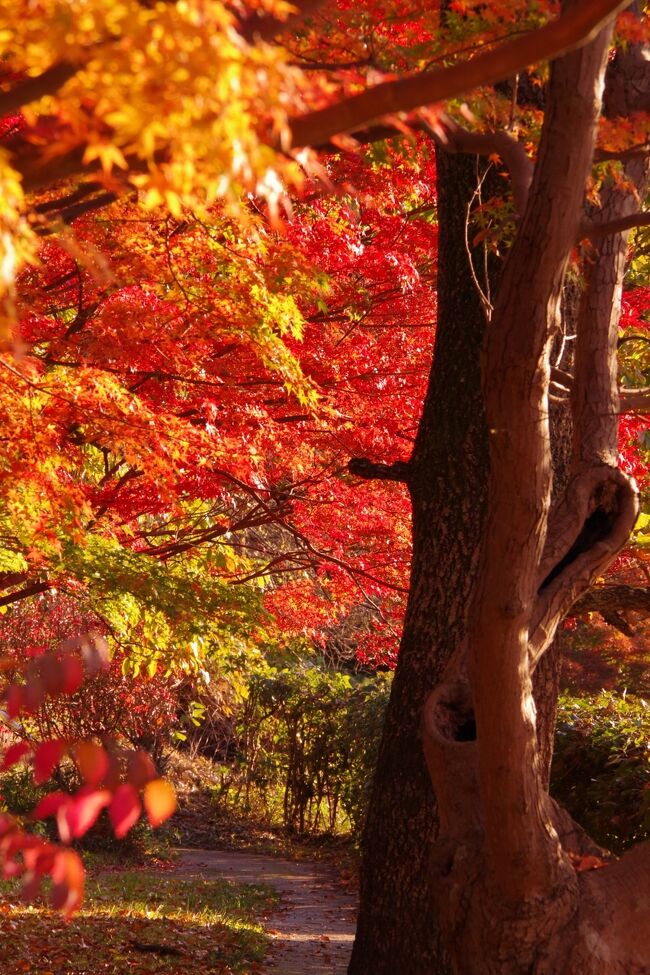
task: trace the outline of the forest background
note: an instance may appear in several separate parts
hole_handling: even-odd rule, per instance
[[[142,748],[159,764],[172,736],[222,760],[221,801],[245,799],[296,830],[362,826],[385,700],[396,659],[409,582],[410,504],[405,482],[427,386],[436,331],[439,273],[436,151],[481,153],[462,220],[474,289],[485,306],[516,231],[517,187],[510,143],[480,142],[487,132],[504,131],[534,159],[544,113],[545,63],[520,74],[531,58],[502,75],[458,80],[456,90],[418,100],[363,132],[340,115],[360,92],[376,98],[362,123],[387,115],[381,94],[402,79],[474,63],[559,16],[554,3],[432,4],[415,15],[407,3],[263,4],[229,8],[213,3],[49,3],[2,15],[1,248],[3,346],[0,405],[3,414],[1,564],[6,713],[30,735],[8,749],[5,769],[32,754],[37,786],[72,758],[83,789],[71,800],[57,790],[38,815],[56,815],[60,840],[78,839],[107,806],[117,833],[126,833],[139,817],[141,792],[152,823],[167,818],[174,801]],[[645,513],[648,236],[640,228],[631,239],[618,342],[624,406],[619,435],[621,468],[640,484],[642,509],[633,536],[608,571],[607,596],[584,603],[564,629],[566,698],[560,713],[556,794],[604,846],[620,851],[650,829],[645,609],[650,513]],[[54,871],[59,906],[72,911],[80,901],[81,873],[74,852],[37,844],[12,820],[5,820],[5,850],[37,878]],[[589,200],[596,209],[604,186],[625,184],[621,161],[647,145],[647,112],[601,122]],[[646,28],[628,12],[617,23],[620,45],[643,42]],[[552,397],[567,398],[567,376],[559,365]],[[473,450],[459,438],[454,452]]]

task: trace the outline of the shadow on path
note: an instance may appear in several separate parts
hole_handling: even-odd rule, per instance
[[[325,865],[312,862],[296,862],[247,853],[181,849],[175,873],[219,877],[239,883],[264,883],[276,889],[282,901],[267,920],[267,927],[273,942],[271,950],[264,963],[263,971],[269,975],[345,975],[354,937],[357,900],[336,885],[333,874]]]

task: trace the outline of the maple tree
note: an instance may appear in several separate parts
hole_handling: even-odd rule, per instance
[[[434,928],[439,921],[457,971],[601,971],[604,952],[612,971],[642,970],[648,945],[625,936],[625,924],[643,925],[643,910],[626,896],[629,876],[648,872],[644,846],[591,875],[582,857],[600,857],[547,795],[542,755],[547,728],[537,721],[530,688],[561,620],[628,540],[638,511],[635,488],[617,464],[619,400],[615,374],[618,307],[629,228],[642,222],[648,116],[633,95],[648,84],[634,19],[619,24],[627,45],[613,58],[597,149],[596,132],[613,15],[626,3],[526,4],[437,3],[415,13],[402,3],[263,3],[229,10],[217,2],[159,4],[89,0],[78,17],[67,3],[52,1],[3,20],[2,269],[6,351],[3,357],[3,560],[4,608],[56,586],[79,600],[154,665],[200,664],[200,648],[209,640],[271,639],[261,600],[280,625],[323,636],[361,600],[369,614],[367,654],[386,651],[403,607],[408,556],[403,482],[411,488],[415,528],[410,597],[369,827],[361,925],[351,971],[413,971],[443,970]],[[403,815],[396,784],[416,809],[408,826],[423,849],[433,820],[417,738],[424,696],[436,684],[425,710],[425,745],[441,821],[432,868],[417,857],[419,897],[408,932],[409,884],[389,892],[397,936],[372,913],[381,883],[402,856],[399,828],[379,852],[376,827]],[[455,192],[444,154],[490,154],[513,185],[509,203],[482,207],[476,232],[467,230],[466,211],[443,213]],[[138,782],[120,782],[99,760],[80,799],[49,800],[66,838],[108,803],[120,834],[139,812]],[[575,439],[568,483],[551,505],[548,405],[558,390],[571,393]],[[561,292],[569,264],[585,281],[573,372],[550,366]],[[541,102],[488,86],[551,56],[556,58]],[[63,872],[61,904],[76,904],[79,882],[72,858],[47,851],[42,862]],[[507,253],[492,287],[465,258],[478,246]],[[436,351],[421,422],[415,426],[431,344],[435,271],[439,276]],[[440,250],[436,269],[431,153],[439,142]],[[24,686],[60,686],[36,660]],[[461,398],[467,413],[439,431],[435,422],[455,407],[449,396]],[[451,308],[470,310],[455,344],[449,337]],[[428,105],[465,93],[472,111],[450,102],[448,115]],[[476,350],[490,318],[480,388]],[[38,764],[43,774],[64,746],[51,745]],[[436,895],[438,922],[424,909],[422,893]],[[7,693],[16,712],[27,692],[12,684]],[[470,276],[462,288],[450,281],[459,266]],[[564,928],[578,917],[582,926],[568,943]],[[626,390],[627,405],[642,408],[642,396]],[[593,927],[612,911],[608,934]]]

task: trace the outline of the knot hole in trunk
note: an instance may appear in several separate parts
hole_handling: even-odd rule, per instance
[[[440,738],[448,742],[463,743],[476,741],[477,736],[476,721],[469,687],[463,683],[444,684],[439,687],[432,704],[430,715],[433,728]]]

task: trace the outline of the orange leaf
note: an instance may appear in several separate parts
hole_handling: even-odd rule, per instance
[[[148,783],[144,790],[144,804],[150,824],[155,827],[167,820],[174,812],[177,804],[176,795],[173,787],[168,781],[159,778]]]
[[[53,907],[62,911],[65,916],[69,917],[79,909],[83,898],[85,874],[82,862],[78,855],[73,850],[61,850],[56,857],[52,872],[53,885],[51,898]]]
[[[594,855],[582,855],[573,860],[573,865],[576,872],[580,872],[602,868],[607,866],[607,862]]]
[[[80,773],[87,784],[96,786],[108,773],[110,764],[108,756],[103,747],[90,741],[83,741],[75,744],[73,750],[74,757]]]

